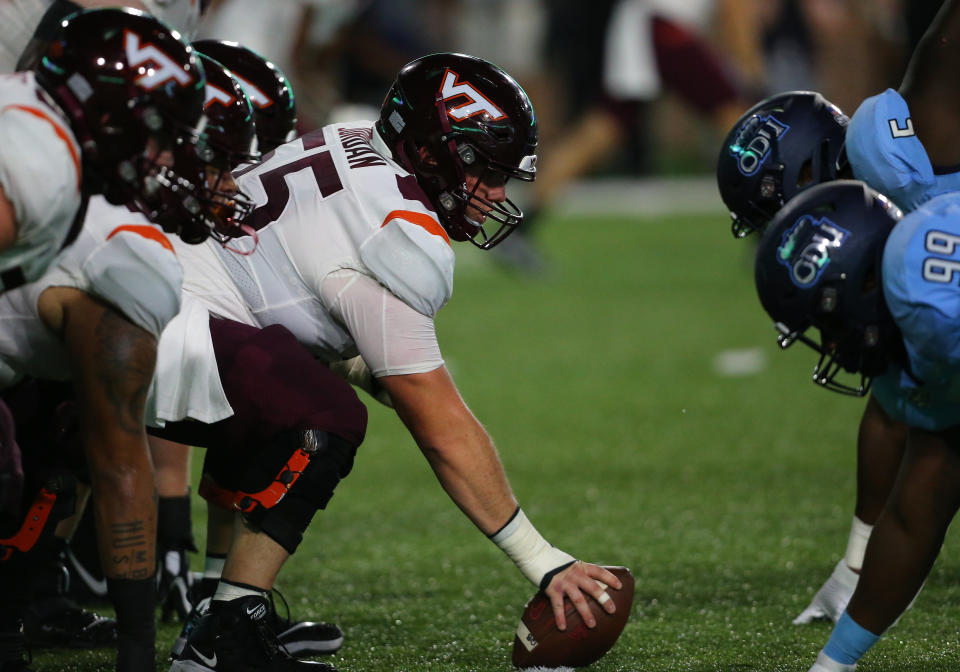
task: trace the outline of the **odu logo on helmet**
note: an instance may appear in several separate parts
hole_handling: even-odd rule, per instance
[[[838,226],[826,217],[817,219],[810,215],[805,215],[783,234],[781,245],[777,249],[777,260],[789,269],[792,282],[798,287],[807,288],[816,284],[825,268],[830,264],[830,250],[838,249],[850,237],[850,232]],[[797,250],[802,243],[802,249]]]
[[[736,143],[730,146],[730,153],[737,158],[739,171],[746,176],[752,175],[760,168],[770,155],[774,142],[778,141],[788,131],[790,127],[771,116],[762,116],[756,115],[744,124],[743,128],[738,135]]]

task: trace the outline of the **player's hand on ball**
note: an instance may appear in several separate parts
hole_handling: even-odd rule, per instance
[[[579,613],[585,624],[590,628],[596,627],[596,620],[590,609],[589,600],[593,599],[599,603],[607,613],[613,614],[616,610],[615,605],[598,581],[618,590],[622,587],[621,581],[612,573],[600,566],[581,561],[577,561],[554,576],[544,591],[551,603],[558,629],[562,631],[566,629],[566,621],[564,605],[564,598],[569,599]]]

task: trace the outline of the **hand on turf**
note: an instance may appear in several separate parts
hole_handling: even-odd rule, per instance
[[[590,609],[588,599],[592,598],[599,602],[607,613],[614,613],[616,609],[613,599],[601,601],[605,591],[598,581],[618,590],[622,587],[622,583],[614,574],[599,566],[581,561],[577,561],[553,577],[545,591],[551,603],[558,629],[562,631],[566,629],[566,620],[564,611],[564,598],[568,598],[580,614],[585,624],[591,628],[596,627],[596,620]]]
[[[796,625],[807,624],[817,620],[828,620],[836,622],[842,614],[855,591],[859,576],[845,564],[842,558],[836,565],[832,574],[815,595],[808,607],[792,621]]]

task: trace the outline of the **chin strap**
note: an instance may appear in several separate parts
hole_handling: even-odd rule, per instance
[[[233,253],[243,256],[248,256],[254,253],[259,243],[259,239],[257,231],[247,224],[242,223],[236,226],[247,236],[250,236],[253,241],[252,247],[247,251],[231,245],[230,243],[233,238],[226,237],[219,241],[223,248]]]

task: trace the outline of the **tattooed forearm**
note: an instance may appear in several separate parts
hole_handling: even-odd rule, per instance
[[[112,408],[120,428],[128,433],[140,433],[143,426],[143,410],[154,369],[156,353],[156,339],[151,335],[111,309],[107,307],[96,327],[95,351],[93,356],[98,369],[98,379],[102,385],[104,396]]]

